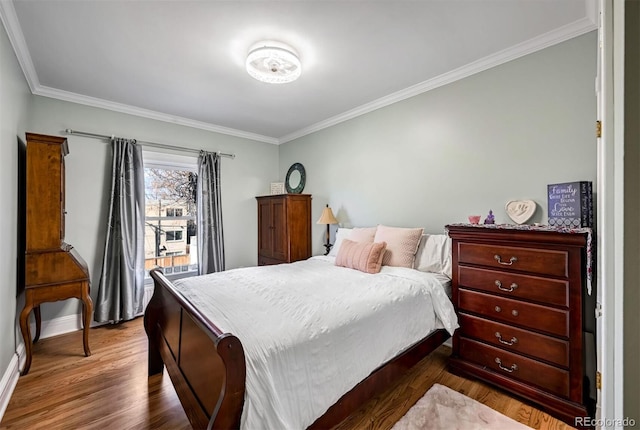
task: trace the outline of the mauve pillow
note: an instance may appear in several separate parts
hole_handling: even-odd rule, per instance
[[[423,232],[423,228],[402,228],[379,225],[376,234],[374,238],[374,242],[386,242],[386,252],[382,264],[390,266],[413,268],[415,257],[421,237]]]
[[[371,227],[369,228],[353,228],[349,236],[349,239],[356,242],[364,242],[369,243],[374,242],[374,238],[378,227]]]
[[[342,242],[335,260],[335,265],[358,270],[367,273],[377,273],[380,271],[383,257],[385,253],[386,243],[384,242],[373,243],[355,242],[349,239],[344,239]]]

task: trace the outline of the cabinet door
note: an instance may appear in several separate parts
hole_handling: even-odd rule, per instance
[[[286,199],[273,199],[271,202],[271,223],[273,235],[272,238],[272,257],[280,260],[288,261],[289,250],[288,248],[287,215],[287,203]]]
[[[47,141],[31,140],[27,138],[26,184],[26,247],[27,251],[56,249],[60,247],[64,233],[64,225],[63,210],[61,206],[63,180],[64,172],[61,167],[63,162],[60,143]]]
[[[272,242],[273,230],[271,222],[271,202],[267,199],[262,200],[258,200],[258,255],[268,257],[272,257]]]

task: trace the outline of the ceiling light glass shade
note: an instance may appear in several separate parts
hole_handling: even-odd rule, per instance
[[[254,78],[262,82],[278,84],[291,82],[297,79],[301,74],[301,64],[297,55],[293,49],[279,45],[279,46],[261,43],[252,48],[247,56],[246,65],[247,72]]]

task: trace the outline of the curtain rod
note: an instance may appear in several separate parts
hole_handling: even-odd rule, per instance
[[[141,141],[137,140],[136,142],[144,146],[149,146],[167,149],[178,150],[182,151],[199,153],[201,151],[197,149],[179,147],[179,146],[158,143],[145,141]],[[94,133],[79,131],[71,129],[66,129],[65,132],[70,135],[80,135],[88,137],[103,139],[111,139],[115,136],[103,135]],[[236,154],[218,152],[216,153],[220,156],[228,157],[234,159]]]

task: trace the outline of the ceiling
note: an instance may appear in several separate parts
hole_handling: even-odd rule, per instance
[[[282,143],[486,69],[595,29],[594,0],[508,0],[268,1],[138,0],[118,1],[0,0],[0,15],[33,94],[41,95],[276,144]],[[286,43],[298,51],[302,64],[302,76],[293,83],[276,85],[259,82],[245,73],[244,63],[249,47],[262,40],[274,40]]]

